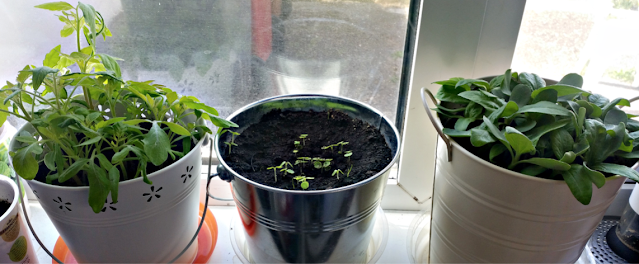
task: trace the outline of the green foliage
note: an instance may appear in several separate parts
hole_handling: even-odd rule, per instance
[[[236,132],[226,129],[225,129],[221,131],[220,134],[221,135],[227,132],[231,133],[232,134],[231,141],[225,142],[223,143],[228,146],[228,151],[230,155],[233,146],[238,146],[234,141],[235,137],[241,134],[237,132]]]
[[[161,167],[165,167],[189,152],[193,142],[201,141],[207,133],[213,133],[204,123],[208,121],[221,128],[238,127],[233,123],[218,117],[216,109],[201,103],[193,96],[180,96],[170,89],[151,81],[139,82],[123,80],[117,58],[97,52],[95,45],[98,37],[105,39],[111,35],[100,13],[90,5],[79,3],[76,7],[64,2],[39,4],[38,8],[61,12],[57,16],[64,25],[60,33],[63,38],[75,34],[77,50],[66,55],[58,45],[46,55],[41,67],[26,66],[19,72],[15,83],[8,82],[0,91],[0,121],[4,122],[9,114],[25,120],[34,128],[16,137],[21,146],[10,154],[16,173],[26,179],[34,179],[39,172],[39,162],[47,166],[46,181],[52,184],[63,183],[70,180],[74,185],[89,186],[89,204],[97,214],[101,210],[108,195],[111,194],[113,202],[117,202],[119,181],[142,177],[146,183],[152,183],[147,177],[148,163]],[[179,142],[183,149],[176,151]],[[102,153],[113,153],[109,158]]]
[[[301,188],[305,190],[308,189],[309,185],[310,184],[306,181],[315,178],[313,177],[300,176],[296,176],[291,180],[297,181]],[[293,186],[295,186],[294,182],[293,181]]]
[[[496,165],[532,176],[564,180],[577,200],[585,205],[591,201],[593,183],[598,189],[605,184],[605,175],[620,175],[639,181],[639,173],[627,167],[639,160],[639,125],[616,106],[629,106],[629,100],[619,98],[611,101],[602,96],[582,90],[583,78],[577,74],[567,74],[558,84],[546,86],[545,81],[537,75],[528,73],[514,73],[508,70],[505,74],[494,78],[486,83],[471,79],[453,78],[435,83],[443,85],[436,96],[441,100],[436,109],[445,127],[443,132],[457,141],[470,151]]]

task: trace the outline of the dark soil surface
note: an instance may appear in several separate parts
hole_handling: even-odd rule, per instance
[[[4,215],[11,205],[8,201],[0,200],[0,217]]]
[[[388,165],[392,158],[392,154],[383,137],[375,127],[360,120],[353,119],[344,113],[338,111],[320,112],[283,112],[279,110],[275,110],[263,116],[260,122],[247,128],[242,134],[236,137],[234,142],[239,146],[232,147],[230,156],[226,147],[224,151],[224,158],[229,166],[245,177],[258,183],[278,188],[302,190],[298,182],[293,180],[293,176],[315,177],[307,181],[311,184],[307,190],[322,190],[336,188],[352,184],[366,179],[374,175]],[[286,174],[277,170],[277,182],[273,170],[266,168],[278,166],[285,161],[294,164],[299,157],[332,159],[329,169],[316,169],[311,162],[293,166],[294,174]],[[294,153],[295,148],[294,141],[303,141],[298,137],[302,134],[308,134],[308,138],[304,142],[298,153]],[[348,142],[343,148],[337,147],[322,150],[322,147],[338,143],[339,142]],[[331,174],[338,169],[345,173],[337,178]],[[222,142],[231,141],[230,133],[225,133]],[[353,151],[350,160],[344,156],[345,151]]]

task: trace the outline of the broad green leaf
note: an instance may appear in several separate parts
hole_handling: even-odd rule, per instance
[[[490,143],[495,142],[495,141],[488,131],[481,129],[478,128],[474,128],[470,130],[470,140],[472,145],[476,147],[480,147]]]
[[[56,73],[59,71],[57,69],[53,69],[49,67],[43,66],[44,67],[39,67],[34,69],[26,70],[33,74],[32,81],[32,86],[34,90],[38,90],[38,89],[45,78],[47,74]]]
[[[491,93],[500,98],[504,100],[506,100],[508,99],[508,95],[504,94],[501,90],[500,88],[495,88],[491,90]]]
[[[73,177],[77,175],[79,171],[83,169],[83,167],[87,164],[88,160],[88,159],[84,158],[80,158],[59,174],[58,180],[61,184],[62,183]]]
[[[74,27],[70,24],[66,24],[62,29],[60,32],[60,36],[64,38],[69,36],[73,34],[75,32]]]
[[[461,93],[460,92],[459,96],[474,102],[481,105],[482,106],[489,109],[495,109],[499,108],[502,104],[497,103],[497,99],[492,97],[490,97],[480,91],[466,91]]]
[[[588,142],[586,138],[586,135],[582,134],[582,135],[573,146],[573,152],[577,153],[575,154],[577,155],[581,155],[585,153],[590,147]]]
[[[178,96],[176,92],[172,91],[166,94],[167,100],[167,101],[169,104],[173,104],[173,102],[175,102],[178,98]]]
[[[230,121],[220,118],[216,116],[211,115],[207,115],[209,118],[210,116],[210,121],[216,126],[221,128],[238,127],[238,125]]]
[[[114,164],[116,164],[120,162],[128,156],[130,149],[128,148],[123,148],[123,149],[114,154],[111,162]]]
[[[43,62],[43,66],[54,68],[57,64],[60,59],[60,53],[61,45],[58,45],[49,52],[49,53],[45,55],[45,58]]]
[[[556,104],[546,101],[541,101],[534,104],[521,107],[516,113],[537,113],[553,115],[570,116],[571,112],[567,109]]]
[[[510,146],[510,145],[505,137],[504,132],[500,131],[499,128],[495,126],[491,120],[484,116],[483,118],[484,122],[487,126],[494,137],[501,141],[506,145]]]
[[[458,81],[455,85],[455,87],[466,86],[469,88],[465,90],[470,90],[470,85],[469,87],[468,84],[472,84],[485,89],[488,90],[490,86],[488,82],[484,80],[474,79],[465,79]]]
[[[120,121],[122,121],[126,119],[126,117],[115,117],[117,118],[112,118],[108,120],[98,122],[96,125],[96,127],[97,129],[108,126],[109,125],[116,123]]]
[[[525,167],[520,171],[523,174],[531,176],[537,176],[542,173],[548,170],[549,169],[536,165],[529,165]]]
[[[55,164],[55,152],[50,152],[46,154],[44,158],[44,162],[47,168],[52,171],[56,171],[57,170]]]
[[[593,183],[594,183],[597,188],[599,188],[603,187],[606,181],[606,180],[605,176],[601,173],[597,171],[591,169],[584,165],[581,172],[588,176]]]
[[[432,82],[435,84],[445,85],[448,86],[455,87],[458,82],[464,79],[465,78],[458,77],[454,77],[447,80],[438,81],[436,82]]]
[[[519,84],[514,87],[512,92],[509,101],[514,101],[520,107],[527,106],[531,99],[532,89],[529,85],[524,84]]]
[[[558,98],[557,94],[558,95],[557,91],[552,89],[548,89],[541,92],[534,98],[532,102],[534,104],[543,101],[547,101],[553,103],[557,103]]]
[[[534,128],[537,123],[535,120],[530,119],[526,119],[526,121],[522,123],[517,125],[515,128],[519,131],[523,133],[527,132]]]
[[[102,138],[101,136],[97,136],[95,137],[90,139],[83,142],[83,143],[76,145],[76,147],[78,147],[90,145],[94,144],[100,141]]]
[[[443,129],[444,134],[445,134],[452,137],[469,137],[471,136],[471,132],[469,131],[460,131],[452,129],[446,128]]]
[[[569,119],[561,119],[549,124],[538,126],[535,128],[524,134],[533,142],[533,145],[536,145],[536,142],[545,134],[552,131],[563,127],[572,121]]]
[[[500,75],[495,77],[489,81],[490,86],[493,88],[493,92],[495,88],[496,87],[500,87],[502,84],[504,79],[504,75]]]
[[[605,97],[599,94],[590,94],[592,95],[588,96],[588,101],[596,105],[601,108],[605,107],[610,101]]]
[[[559,160],[561,161],[569,164],[573,163],[577,156],[574,152],[570,151],[564,153],[563,157]]]
[[[594,166],[599,164],[616,151],[622,143],[625,134],[625,126],[622,122],[612,130],[616,134],[612,137],[606,130],[605,126],[597,120],[591,119],[587,119],[585,122],[585,130],[584,135],[590,147],[589,150],[585,154],[585,160],[589,166]]]
[[[592,195],[592,183],[589,177],[583,174],[583,166],[576,164],[572,164],[570,169],[562,173],[563,178],[569,188],[571,192],[578,201],[585,205],[589,205]]]
[[[475,103],[475,102],[471,102],[465,107],[467,108],[462,108],[460,109],[464,109],[464,116],[468,118],[472,118],[476,119],[481,118],[484,108],[480,105]]]
[[[491,162],[495,159],[494,158],[498,156],[507,150],[505,146],[502,144],[494,144],[491,148],[489,154],[489,159]]]
[[[545,81],[540,77],[537,75],[533,73],[528,73],[524,72],[519,74],[519,80],[520,82],[528,85],[534,89],[532,90],[536,90],[545,87],[546,85]]]
[[[132,120],[128,120],[123,122],[124,124],[131,125],[136,125],[143,122],[152,122],[146,119],[134,119]]]
[[[548,158],[529,158],[531,159],[522,160],[517,163],[526,163],[533,164],[549,169],[561,171],[565,171],[570,169],[570,164],[564,162],[559,160]]]
[[[626,106],[630,106],[630,102],[626,99],[622,98],[617,98],[607,104],[603,107],[602,108],[602,116],[606,116],[608,112],[609,111],[614,108],[618,105]]]
[[[509,96],[511,95],[511,87],[510,87],[512,79],[511,69],[508,69],[503,76],[503,81],[501,85],[501,89],[503,93]]]
[[[195,102],[185,102],[184,105],[192,109],[195,109],[204,111],[215,116],[218,116],[219,114],[217,110],[212,107],[206,105],[206,104]]]
[[[574,73],[570,73],[566,75],[559,81],[558,85],[559,84],[563,84],[572,86],[580,88],[583,86],[583,79],[581,75]]]
[[[107,171],[109,171],[114,167],[108,159],[104,154],[101,153],[96,155],[97,159],[98,157],[100,167],[101,167]]]
[[[615,107],[614,107],[608,111],[604,118],[604,125],[618,125],[621,123],[627,123],[628,119],[626,113],[619,109]]]
[[[503,107],[503,111],[500,116],[501,117],[507,117],[512,115],[518,111],[519,109],[519,107],[516,102],[510,101]]]
[[[20,142],[27,143],[34,143],[38,141],[38,140],[33,137],[33,136],[19,135],[21,136],[16,136],[15,139]]]
[[[528,153],[534,153],[536,150],[531,140],[529,139],[523,134],[514,128],[507,126],[505,130],[505,137],[517,154],[520,155]]]
[[[162,124],[164,124],[168,126],[171,131],[179,135],[188,136],[192,135],[191,134],[188,130],[181,126],[177,124],[170,122],[162,122]]]
[[[115,58],[109,55],[105,54],[97,54],[101,61],[107,71],[112,71],[117,78],[121,78],[121,72],[120,67]]]
[[[95,41],[96,33],[96,23],[95,25],[96,12],[93,6],[79,2],[78,5],[82,11],[84,19],[88,26],[91,33],[92,38],[91,39],[93,43]]]
[[[38,171],[38,163],[35,158],[31,151],[29,151],[26,146],[25,148],[19,150],[12,155],[12,162],[14,169],[18,175],[27,180],[31,180],[34,179]]]
[[[435,98],[439,100],[444,102],[461,103],[467,103],[470,101],[460,96],[459,97],[459,93],[466,91],[463,87],[459,87],[455,88],[454,86],[443,85],[438,91],[435,96]]]
[[[167,134],[160,127],[157,122],[154,122],[151,128],[147,133],[142,141],[144,144],[144,150],[150,162],[157,166],[161,165],[163,163],[167,160],[168,156],[168,151],[170,148],[170,140]]]
[[[112,168],[108,170],[109,179],[110,183],[110,187],[112,200],[113,204],[118,202],[118,193],[120,177],[120,172],[116,167],[112,167]]]
[[[71,10],[75,8],[71,5],[65,2],[59,1],[61,2],[52,2],[39,5],[38,5],[34,7],[53,11],[62,11]]]
[[[616,153],[615,155],[623,158],[630,159],[639,159],[639,151],[635,151],[631,152],[628,153],[626,152]]]
[[[103,207],[108,196],[110,189],[110,183],[106,177],[106,172],[101,168],[95,164],[91,163],[86,171],[87,171],[87,176],[89,183],[89,194],[88,196],[89,204],[94,212],[95,213],[99,213]]]
[[[534,98],[543,91],[552,89],[557,91],[557,96],[560,97],[569,95],[578,94],[590,95],[591,94],[577,87],[572,86],[563,84],[555,84],[557,85],[552,85],[533,91],[532,95],[530,95]]]
[[[639,172],[625,166],[617,164],[606,163],[603,163],[599,164],[590,166],[591,169],[613,174],[623,176],[635,181],[635,182],[639,182]]]
[[[551,142],[552,150],[556,158],[560,159],[564,156],[566,152],[572,151],[575,143],[573,138],[570,134],[565,128],[561,128],[555,130],[550,133],[550,138]]]

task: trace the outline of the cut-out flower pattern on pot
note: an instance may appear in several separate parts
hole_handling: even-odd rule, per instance
[[[159,199],[162,196],[157,193],[164,187],[160,187],[156,190],[155,191],[155,186],[152,186],[150,187],[151,191],[150,193],[144,193],[143,196],[149,196],[149,199],[148,197],[147,202],[149,202],[151,201],[153,197],[155,197]]]
[[[193,166],[187,166],[186,169],[186,173],[181,175],[181,178],[185,179],[183,180],[183,184],[184,183],[193,176],[192,175],[191,173],[190,173],[193,168]]]
[[[112,211],[116,211],[117,209],[118,208],[114,207],[114,202],[110,202],[109,204],[108,200],[105,200],[105,205],[101,210],[101,212],[105,212],[107,209],[111,209]],[[108,202],[108,206],[107,204]]]
[[[64,201],[60,198],[62,197],[56,197],[59,199],[54,199],[52,200],[58,204],[59,204],[58,208],[64,212],[68,211],[70,212],[73,210],[69,207],[73,205],[69,202],[62,202]]]

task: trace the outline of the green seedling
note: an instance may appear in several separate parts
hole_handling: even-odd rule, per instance
[[[352,163],[350,167],[348,170],[346,175],[347,175],[348,178],[352,169],[352,165],[353,167]]]
[[[300,168],[300,172],[304,173],[303,172],[302,170],[303,168],[305,163],[308,163],[308,161],[303,159],[299,159],[299,157],[295,162],[294,166],[295,165],[296,166],[300,164],[302,165],[298,168]]]
[[[295,150],[296,149],[301,149],[303,148],[300,142],[301,141],[294,141]]]
[[[342,170],[341,169],[337,169],[333,171],[332,176],[336,176],[337,178],[338,180],[339,178],[339,174],[341,174],[339,173],[344,174]]]
[[[228,132],[232,134],[232,138],[230,142],[224,142],[229,148],[229,154],[231,154],[232,145],[233,146],[239,146],[235,143],[234,142],[235,136],[241,135],[240,134],[240,133],[228,130],[229,129],[224,129],[226,130],[222,130],[220,135],[226,133],[224,132]]]
[[[275,167],[268,167],[267,170],[273,169],[274,170],[274,174],[275,182],[277,182],[277,172],[278,166],[273,166]]]
[[[290,165],[291,169],[293,166],[290,162],[284,161],[278,167],[282,173],[283,171],[285,176],[289,173],[291,174],[296,173],[293,170],[288,168]]]
[[[293,150],[293,152],[296,156],[299,151],[300,150],[298,150]]]
[[[317,158],[313,158],[313,164],[316,169],[326,169],[326,170],[330,169],[330,164],[332,160],[332,159]]]
[[[333,151],[333,147],[335,147],[335,145],[330,145],[326,146],[322,146],[321,149],[324,150],[329,149],[330,147],[332,153]]]
[[[344,157],[347,157],[348,159],[349,165],[351,161],[350,158],[352,155],[352,151],[348,150],[350,151],[346,151],[344,155]]]
[[[340,151],[338,152],[339,154],[343,153],[343,146],[349,144],[349,142],[343,142],[343,141],[338,143],[335,145],[339,145],[340,147]]]
[[[309,180],[314,179],[314,177],[298,176],[296,176],[292,179],[298,181],[298,184],[299,182],[301,188],[305,190],[308,189],[309,185],[310,184],[306,181]],[[293,186],[295,186],[294,182],[293,181]]]
[[[305,140],[308,140],[306,139],[311,140],[309,139],[308,138],[308,134],[302,134],[298,137],[302,140],[302,144],[305,145]]]

